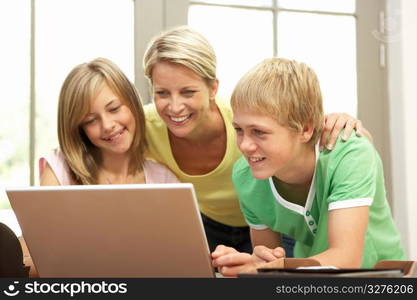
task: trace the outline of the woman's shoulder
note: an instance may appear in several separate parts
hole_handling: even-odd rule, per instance
[[[155,106],[154,103],[147,103],[149,104],[145,104],[143,107],[146,120],[146,121],[150,121],[154,120],[159,119],[159,115],[158,114]]]
[[[216,99],[216,103],[218,107],[222,113],[222,114],[227,116],[227,117],[231,119],[232,117],[232,110],[230,104],[230,102],[223,99]]]

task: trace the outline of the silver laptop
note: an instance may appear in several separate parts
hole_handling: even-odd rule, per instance
[[[193,185],[185,183],[170,184],[104,185],[15,188],[5,189],[12,207],[16,215],[29,250],[40,277],[214,277],[208,244],[205,235]]]

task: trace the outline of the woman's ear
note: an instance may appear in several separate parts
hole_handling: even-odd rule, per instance
[[[214,100],[218,90],[219,83],[218,79],[215,79],[213,82],[212,86],[209,89],[210,93],[209,94],[210,98],[208,99],[213,100]]]
[[[302,132],[301,139],[302,143],[308,143],[311,139],[313,135],[314,131],[313,123],[310,120],[304,127]]]

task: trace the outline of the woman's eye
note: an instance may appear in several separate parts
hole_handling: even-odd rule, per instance
[[[161,97],[167,96],[168,94],[168,92],[166,91],[156,91],[155,94]]]
[[[184,94],[186,96],[192,96],[198,91],[192,90],[186,90],[181,93]]]

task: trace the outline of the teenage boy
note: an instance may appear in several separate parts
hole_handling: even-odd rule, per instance
[[[262,62],[249,71],[238,83],[232,95],[231,103],[234,115],[233,125],[237,134],[237,144],[244,156],[234,164],[233,182],[238,194],[242,211],[250,227],[252,243],[255,247],[253,255],[238,252],[232,248],[219,245],[212,254],[213,264],[224,276],[233,276],[240,272],[286,255],[280,245],[280,233],[286,234],[295,239],[294,257],[307,257],[315,259],[323,265],[329,265],[341,268],[370,268],[380,260],[401,260],[405,258],[399,235],[393,221],[385,193],[382,164],[378,154],[369,140],[352,135],[346,142],[338,141],[333,150],[320,152],[317,144],[322,130],[324,117],[319,82],[313,70],[304,64],[284,59],[272,58]]]

